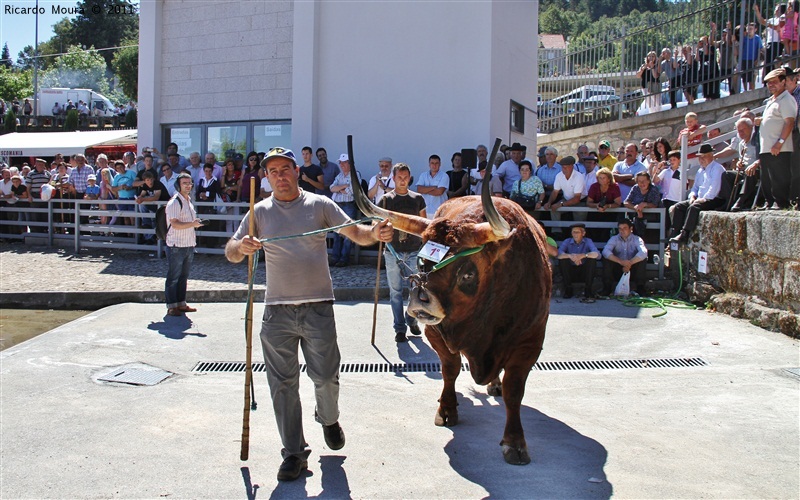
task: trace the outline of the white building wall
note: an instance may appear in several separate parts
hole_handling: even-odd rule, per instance
[[[321,2],[319,12],[317,67],[319,84],[315,113],[317,124],[317,141],[329,150],[329,155],[345,152],[347,134],[354,134],[356,160],[360,169],[370,171],[377,169],[377,158],[388,155],[395,160],[408,162],[417,176],[426,168],[428,155],[435,153],[443,158],[443,168],[448,169],[451,153],[482,143],[489,144],[494,137],[508,138],[509,95],[505,95],[500,103],[492,99],[493,87],[511,75],[495,73],[491,57],[496,26],[502,27],[507,20],[494,21],[497,16],[511,15],[510,3],[470,2],[395,2],[351,3]],[[507,37],[525,41],[535,61],[536,28]],[[536,2],[527,2],[527,17],[535,24]],[[530,79],[529,98],[535,103],[534,82]]]
[[[140,145],[161,145],[161,124],[292,119],[292,148],[324,146],[332,159],[346,150],[346,135],[353,134],[358,168],[369,173],[377,168],[377,158],[387,155],[410,164],[417,177],[427,166],[428,155],[440,154],[446,171],[453,152],[482,143],[491,147],[494,136],[509,142],[510,99],[535,109],[538,2],[485,1],[399,2],[342,2],[329,0],[273,2],[250,1],[217,3],[203,0],[141,0],[140,106],[151,105],[151,130],[140,127]],[[535,123],[526,123],[526,135],[535,139]],[[146,120],[147,110],[140,110],[140,123]]]

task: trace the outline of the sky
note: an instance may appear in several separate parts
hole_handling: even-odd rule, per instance
[[[15,9],[33,9],[37,4],[35,0],[0,0],[0,50],[5,42],[8,45],[12,60],[15,62],[20,51],[27,45],[33,46],[35,42],[36,15],[32,13],[13,13],[21,11]],[[67,10],[76,6],[77,2],[69,0],[54,1],[46,0],[38,0],[39,8],[44,10],[44,14],[38,15],[39,43],[50,39],[53,35],[52,26],[65,17],[74,18],[75,14],[53,14],[53,8]],[[7,10],[11,7],[11,13]]]

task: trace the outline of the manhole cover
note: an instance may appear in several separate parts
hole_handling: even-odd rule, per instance
[[[119,383],[140,386],[153,386],[173,375],[173,373],[153,366],[139,363],[135,363],[112,368],[106,369],[96,377],[96,381]]]

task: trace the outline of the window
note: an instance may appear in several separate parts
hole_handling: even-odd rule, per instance
[[[185,157],[189,157],[190,153],[195,151],[203,155],[201,140],[202,136],[202,128],[197,126],[191,127],[178,127],[167,128],[166,145],[174,141],[178,146],[178,153]]]
[[[271,124],[269,125],[255,125],[253,128],[253,149],[258,152],[266,152],[273,147],[280,146],[287,147],[291,147],[291,124]]]
[[[522,134],[524,134],[524,116],[525,112],[524,108],[521,104],[511,101],[510,116],[510,127],[512,131]]]
[[[208,126],[207,133],[207,146],[206,150],[215,154],[217,158],[225,158],[236,153],[247,154],[247,126],[243,125],[226,125],[222,126]]]

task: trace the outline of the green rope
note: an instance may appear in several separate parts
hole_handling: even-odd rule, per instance
[[[652,308],[658,308],[662,310],[651,317],[655,318],[666,315],[668,311],[667,308],[684,309],[693,310],[698,308],[695,305],[687,301],[680,300],[677,298],[682,289],[682,278],[683,278],[681,254],[679,250],[678,255],[679,279],[679,285],[677,289],[673,294],[666,297],[633,297],[619,300],[622,304],[629,307]]]
[[[357,221],[352,221],[336,226],[293,235],[275,237],[259,239],[262,244],[291,239],[310,236],[321,233],[326,233],[335,230],[350,226],[368,222],[375,220],[384,220],[378,217],[366,217]],[[250,306],[253,290],[254,282],[258,265],[260,251],[253,253],[253,262],[250,275],[251,277],[248,284],[248,288],[246,312],[246,318],[251,312]]]

